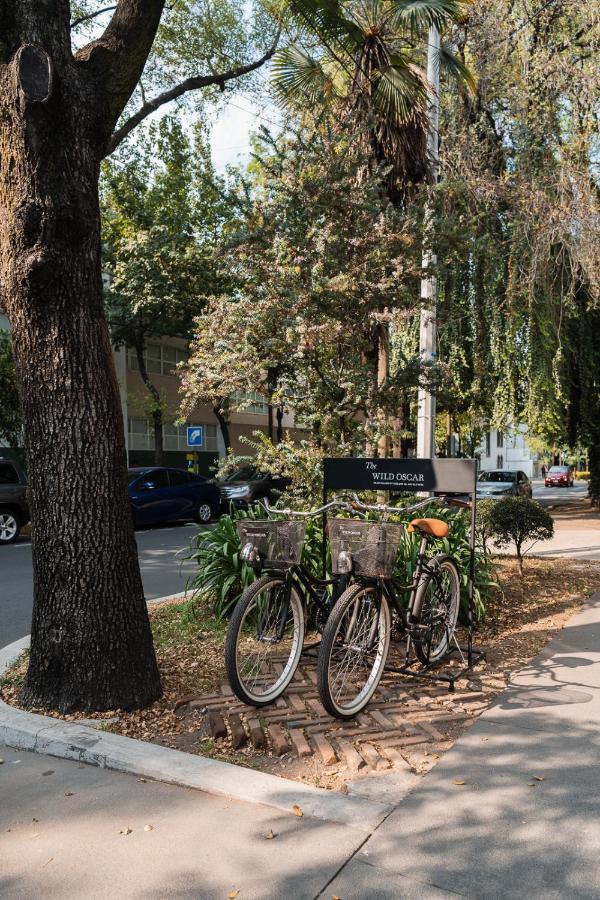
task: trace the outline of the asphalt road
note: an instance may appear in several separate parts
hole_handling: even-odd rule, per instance
[[[533,498],[544,505],[559,505],[573,502],[575,500],[584,500],[587,494],[588,486],[587,482],[575,481],[572,488],[556,487],[544,487],[543,481],[533,481]]]
[[[188,524],[156,529],[139,530],[136,534],[144,589],[147,599],[154,599],[185,590],[188,577],[193,571],[193,565],[182,561],[181,556],[185,555],[196,527]],[[14,544],[0,548],[0,648],[30,633],[32,603],[32,573],[31,546],[28,538],[21,538]]]

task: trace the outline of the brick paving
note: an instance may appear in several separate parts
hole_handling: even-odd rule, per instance
[[[362,774],[406,767],[415,751],[436,758],[434,751],[447,749],[460,732],[487,707],[494,695],[505,686],[505,681],[492,674],[486,677],[484,664],[456,683],[454,693],[449,692],[447,684],[403,677],[393,673],[385,673],[373,698],[365,710],[351,721],[341,721],[328,715],[320,702],[316,685],[315,658],[304,657],[285,694],[272,705],[257,709],[240,703],[225,682],[217,692],[194,698],[181,706],[177,714],[193,717],[194,723],[217,741],[227,739],[235,749],[243,747],[278,757],[288,754],[301,760],[311,757],[324,768],[336,766],[347,771]]]

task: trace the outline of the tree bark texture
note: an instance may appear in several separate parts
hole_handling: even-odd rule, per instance
[[[70,9],[67,0],[0,0],[0,299],[10,321],[23,412],[31,500],[34,595],[30,664],[21,699],[27,706],[93,710],[144,706],[160,696],[161,689],[140,575],[126,484],[125,444],[117,381],[102,302],[98,189],[99,165],[115,121],[137,80],[162,10],[162,3],[121,2],[105,36],[73,58],[69,38]]]

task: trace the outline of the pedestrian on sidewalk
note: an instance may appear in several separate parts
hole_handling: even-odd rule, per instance
[[[541,468],[541,474],[543,479],[545,479],[547,471],[547,467],[546,467],[545,463],[542,463]]]

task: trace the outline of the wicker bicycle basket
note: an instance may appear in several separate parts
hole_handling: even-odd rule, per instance
[[[249,543],[255,547],[263,561],[289,565],[298,564],[301,559],[306,527],[306,521],[290,520],[246,520],[237,522],[237,527],[242,547]]]
[[[342,568],[338,564],[340,554],[343,550],[351,556],[354,574],[370,577],[391,577],[404,526],[400,523],[380,523],[340,518],[329,519],[329,535],[331,550],[332,570],[334,574],[341,574]]]

